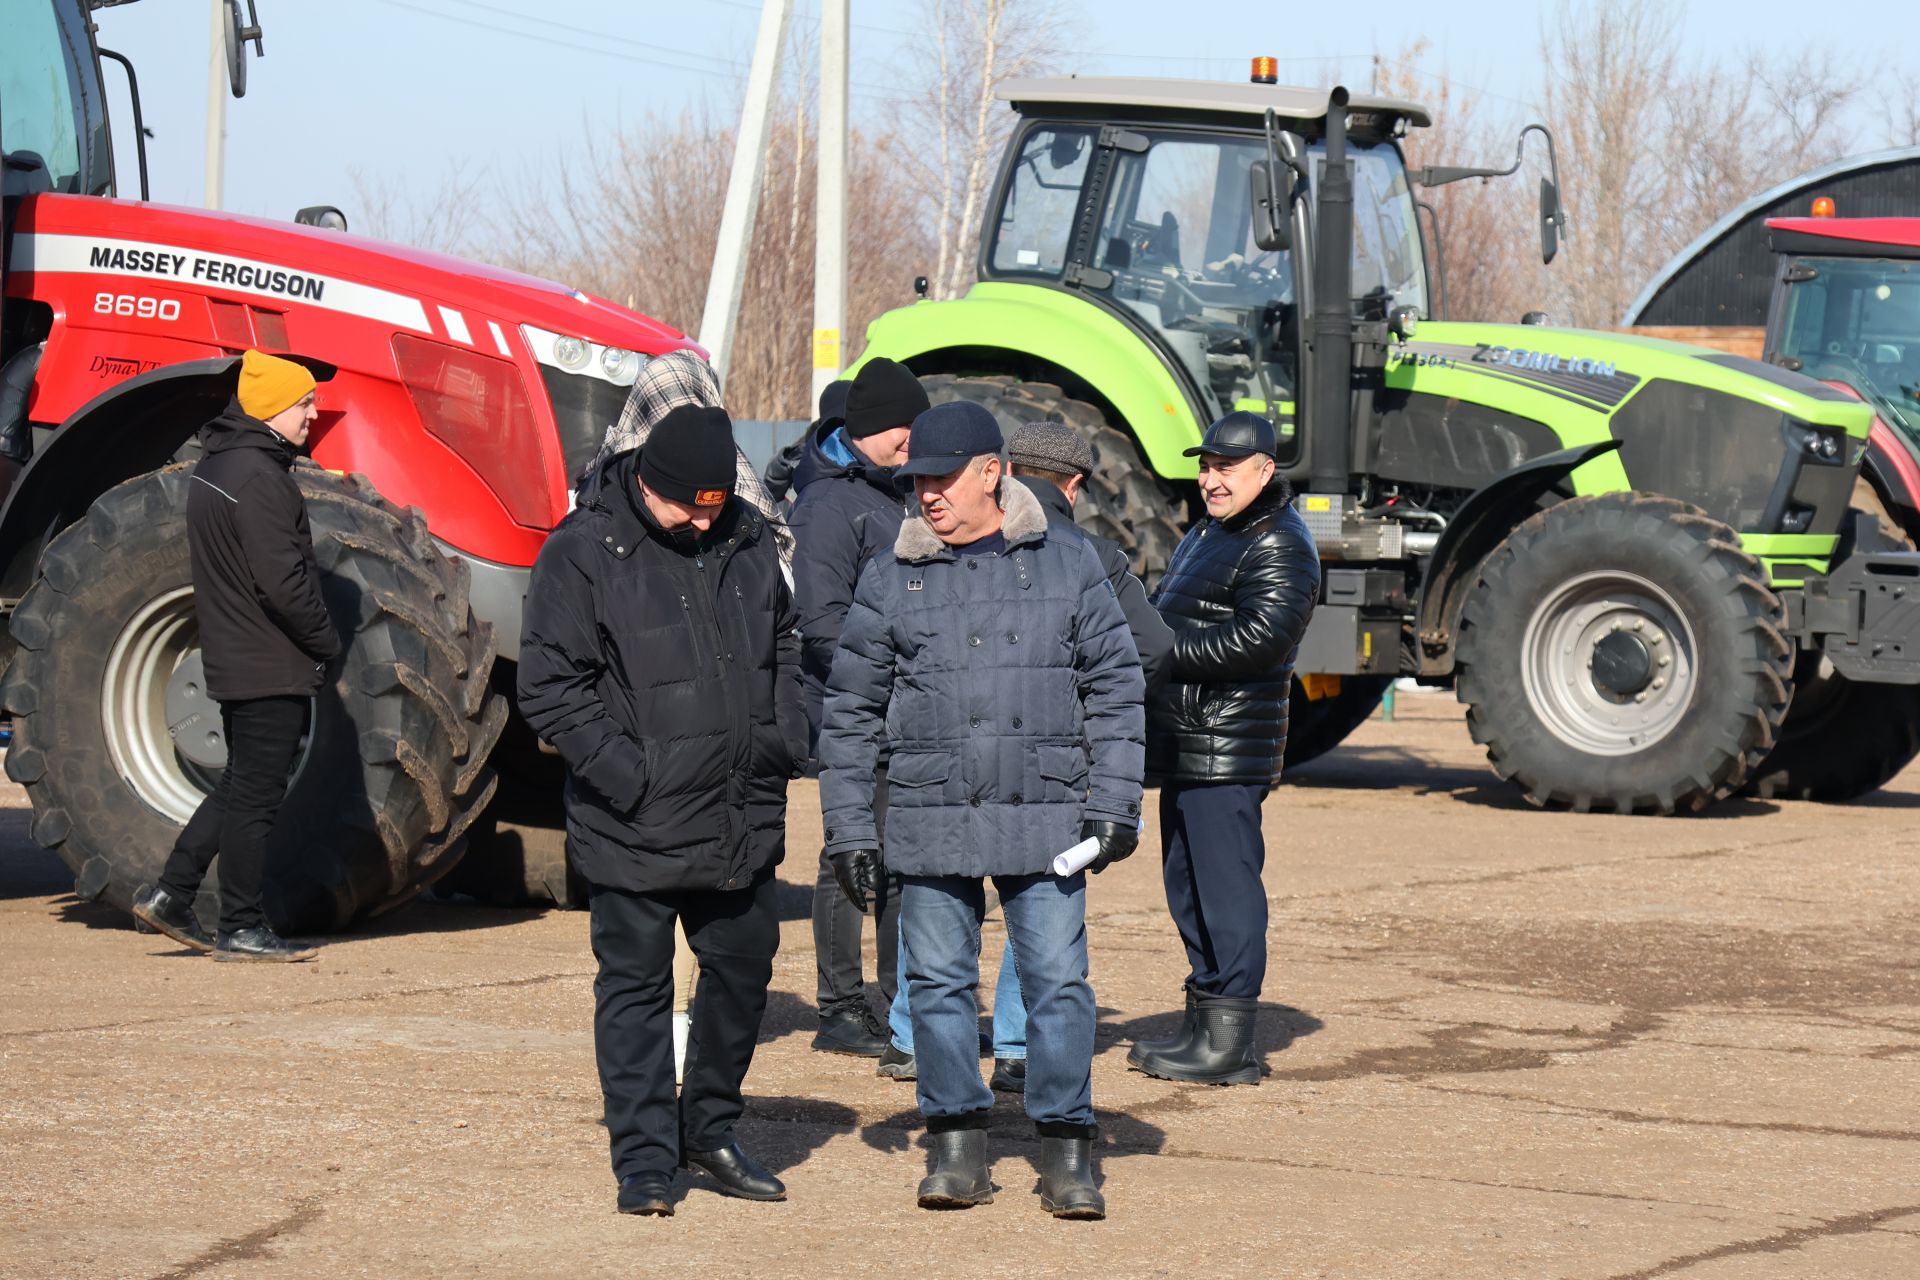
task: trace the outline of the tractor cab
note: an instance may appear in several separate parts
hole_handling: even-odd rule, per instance
[[[981,279],[1045,285],[1078,292],[1121,319],[1153,346],[1188,390],[1202,422],[1239,407],[1272,415],[1289,437],[1302,375],[1302,301],[1311,297],[1312,198],[1297,201],[1294,233],[1284,247],[1262,247],[1255,227],[1255,200],[1269,154],[1263,126],[1269,113],[1301,140],[1309,195],[1323,174],[1328,93],[1261,83],[1220,84],[1168,79],[1059,78],[1010,81],[1001,92],[1024,118],[1008,154],[982,244]],[[1360,97],[1349,103],[1347,148],[1353,183],[1352,293],[1360,316],[1383,319],[1398,309],[1429,315],[1427,267],[1408,173],[1395,138],[1429,118],[1420,106],[1392,99]]]

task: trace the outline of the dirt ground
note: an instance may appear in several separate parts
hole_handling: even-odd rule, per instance
[[[998,1104],[993,1133],[997,1202],[965,1213],[923,1213],[912,1202],[924,1159],[911,1087],[877,1079],[866,1062],[811,1053],[814,978],[807,902],[820,821],[813,785],[796,785],[773,992],[740,1139],[789,1182],[786,1204],[728,1201],[691,1178],[672,1220],[617,1216],[591,1052],[591,962],[584,915],[423,903],[331,944],[310,966],[218,966],[70,897],[64,867],[30,843],[22,798],[10,787],[0,810],[0,1273],[9,1276],[513,1276],[748,1275],[1607,1277],[1911,1277],[1920,1273],[1920,867],[1920,768],[1867,802],[1845,807],[1739,802],[1691,820],[1584,817],[1528,811],[1486,771],[1449,697],[1413,696],[1271,797],[1265,812],[1273,918],[1263,1084],[1224,1090],[1154,1081],[1124,1067],[1127,1042],[1171,1026],[1184,966],[1161,899],[1155,843],[1093,883],[1088,913],[1101,1020],[1094,1074],[1109,1221],[1058,1224],[1038,1208],[1031,1129],[1014,1102]]]

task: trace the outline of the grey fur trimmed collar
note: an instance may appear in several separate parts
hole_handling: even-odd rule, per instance
[[[1040,541],[1047,531],[1047,514],[1039,501],[1025,486],[1003,472],[999,487],[999,497],[1004,515],[1002,532],[1009,547]],[[940,539],[923,516],[913,515],[905,519],[897,536],[894,552],[897,558],[908,563],[922,563],[933,559],[953,556],[950,547]]]

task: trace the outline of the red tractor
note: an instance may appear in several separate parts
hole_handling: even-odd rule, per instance
[[[1826,382],[1871,405],[1875,413],[1842,533],[1841,556],[1856,548],[1867,551],[1910,550],[1920,536],[1920,217],[1838,218],[1829,197],[1814,201],[1814,216],[1768,218],[1768,244],[1778,261],[1764,342],[1766,361]],[[1880,785],[1920,752],[1920,686],[1868,684],[1838,679],[1821,653],[1804,651],[1796,660],[1794,716],[1755,788],[1762,795],[1835,801],[1852,799]]]
[[[118,199],[101,67],[93,12],[114,0],[38,0],[13,6],[0,56],[0,107],[4,107],[4,301],[0,316],[0,607],[11,616],[2,699],[14,732],[6,769],[33,799],[33,837],[72,866],[78,895],[126,907],[140,883],[155,879],[174,837],[226,761],[218,714],[202,688],[183,511],[196,432],[233,394],[238,353],[250,347],[313,358],[336,369],[320,386],[311,465],[299,468],[330,608],[348,643],[343,670],[320,694],[269,865],[266,902],[274,926],[295,933],[330,929],[404,901],[448,873],[499,783],[489,759],[539,761],[531,735],[514,721],[510,693],[527,574],[549,530],[569,512],[571,487],[650,356],[693,345],[675,329],[556,283],[346,235],[336,230]],[[214,915],[211,884],[200,911]]]

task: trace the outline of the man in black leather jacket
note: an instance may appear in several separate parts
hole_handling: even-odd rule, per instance
[[[1136,1043],[1129,1063],[1156,1077],[1216,1084],[1255,1083],[1261,1072],[1254,1046],[1255,1015],[1266,967],[1267,898],[1261,878],[1265,853],[1260,823],[1261,803],[1282,774],[1293,660],[1317,599],[1321,577],[1317,552],[1285,479],[1275,473],[1276,433],[1272,422],[1242,410],[1218,420],[1189,454],[1200,457],[1199,483],[1209,513],[1182,539],[1152,600],[1175,632],[1169,684],[1149,703],[1147,773],[1161,783],[1160,818],[1167,902],[1190,959],[1186,1019],[1172,1039]]]

